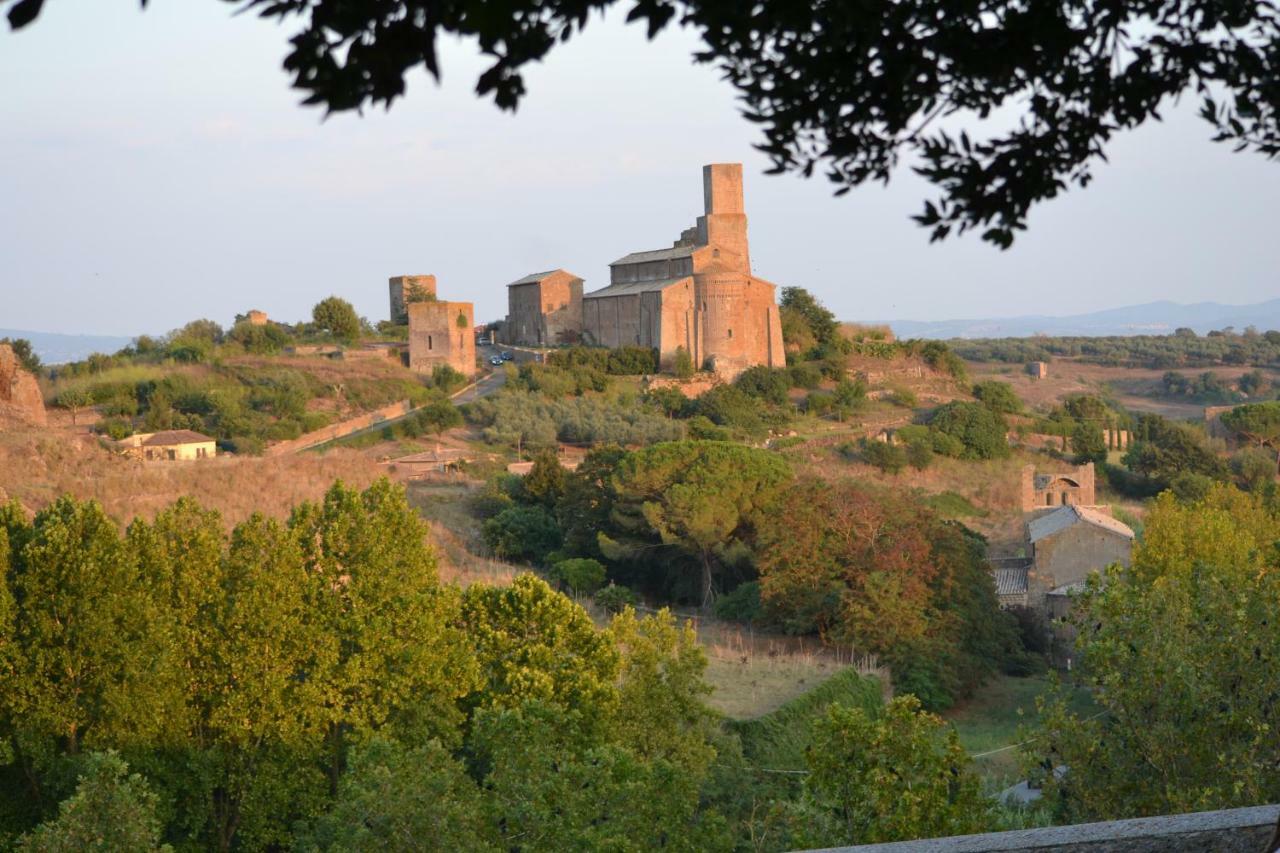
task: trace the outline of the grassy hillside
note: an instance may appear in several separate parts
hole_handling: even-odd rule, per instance
[[[863,676],[852,669],[845,669],[807,692],[787,702],[772,712],[750,720],[730,721],[728,726],[741,737],[744,756],[753,767],[777,769],[799,769],[804,767],[804,754],[811,741],[812,723],[834,703],[874,710],[882,703],[882,686],[879,679]]]

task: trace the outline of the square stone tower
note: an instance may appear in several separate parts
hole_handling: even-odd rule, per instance
[[[437,301],[410,302],[406,306],[409,329],[409,368],[420,373],[431,373],[437,365],[446,364],[469,378],[476,374],[476,358],[473,303]]]
[[[393,323],[402,325],[408,322],[406,305],[413,301],[416,295],[419,299],[424,296],[434,297],[436,293],[436,277],[432,275],[403,275],[389,278],[390,318]]]

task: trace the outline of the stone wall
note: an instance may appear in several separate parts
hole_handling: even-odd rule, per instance
[[[403,416],[413,411],[413,405],[408,399],[379,408],[368,413],[306,433],[298,438],[269,445],[264,451],[265,456],[277,456],[295,453],[338,439]]]
[[[1023,512],[1036,512],[1064,505],[1076,505],[1091,506],[1096,503],[1096,483],[1093,462],[1084,465],[1071,467],[1058,472],[1037,475],[1034,465],[1023,466],[1021,482],[1021,503]]]
[[[48,422],[41,391],[35,377],[22,366],[10,345],[0,343],[0,416],[7,416],[36,425],[43,425]]]
[[[476,374],[476,359],[473,304],[468,302],[435,301],[411,303],[406,306],[409,325],[409,368],[417,372],[430,373],[439,365],[448,365],[469,378]]]
[[[1180,853],[1268,853],[1276,848],[1277,824],[1280,820],[1280,805],[1253,807],[1004,832],[872,845],[830,848],[821,853],[1000,853]]]
[[[1046,593],[1053,588],[1082,581],[1092,572],[1117,562],[1129,566],[1133,539],[1086,522],[1077,522],[1034,543],[1033,564],[1028,576],[1029,602],[1032,606],[1041,606]]]

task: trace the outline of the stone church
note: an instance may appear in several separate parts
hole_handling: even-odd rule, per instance
[[[753,365],[786,366],[774,284],[751,274],[741,164],[711,164],[703,167],[704,214],[668,248],[629,254],[610,264],[610,285],[582,296],[584,342],[607,347],[640,346],[658,349],[662,370],[670,370],[681,347],[691,356],[694,365],[731,377]]]

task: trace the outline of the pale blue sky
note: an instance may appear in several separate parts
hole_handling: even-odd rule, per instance
[[[1035,210],[1029,232],[1003,254],[972,237],[932,245],[908,217],[923,199],[924,185],[903,172],[887,189],[868,187],[836,200],[825,179],[762,175],[768,163],[751,149],[757,131],[736,114],[733,92],[711,68],[692,65],[693,34],[669,32],[651,44],[617,15],[597,22],[527,75],[531,94],[513,117],[471,94],[479,63],[470,44],[450,45],[444,54],[445,84],[437,88],[421,70],[411,75],[409,96],[390,109],[330,117],[301,106],[280,65],[290,28],[240,15],[216,0],[154,0],[144,13],[133,0],[57,0],[27,30],[0,38],[0,327],[101,334],[160,332],[202,315],[228,324],[234,313],[257,306],[279,319],[300,319],[323,296],[340,294],[374,321],[387,316],[386,278],[402,273],[436,273],[444,297],[474,300],[478,320],[505,314],[505,283],[531,271],[563,266],[586,278],[588,290],[607,283],[607,263],[625,252],[666,246],[701,211],[700,164],[744,160],[753,261],[758,274],[779,284],[807,286],[845,319],[943,318],[1074,313],[1152,300],[1252,302],[1280,295],[1280,164],[1211,144],[1192,103],[1168,110],[1168,121],[1117,139],[1093,184]]]

